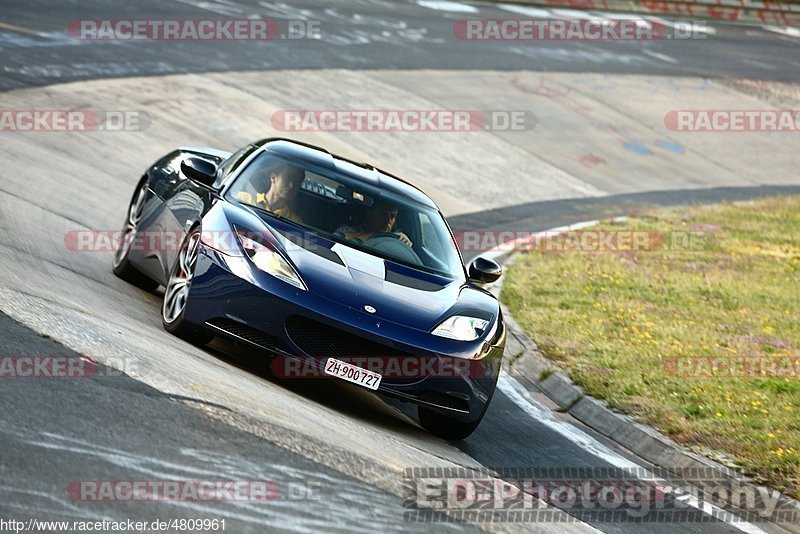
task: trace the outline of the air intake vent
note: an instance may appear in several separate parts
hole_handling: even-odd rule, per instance
[[[217,319],[213,319],[207,322],[208,325],[232,337],[249,342],[269,350],[271,350],[278,346],[277,339],[258,330],[229,319],[221,318]]]
[[[298,316],[291,316],[286,323],[287,332],[292,340],[302,351],[311,356],[318,357],[355,357],[378,356],[382,357],[395,356],[410,356],[410,354],[370,340],[344,332],[316,321]]]
[[[291,316],[287,321],[286,326],[287,332],[293,343],[307,355],[320,359],[329,357],[340,358],[347,362],[349,358],[397,358],[398,362],[391,362],[402,366],[402,358],[414,357],[414,355],[328,326],[313,320],[298,316]],[[394,376],[386,376],[383,382],[387,384],[400,385],[418,383],[426,377],[417,376],[410,378],[405,378]],[[382,365],[386,366],[390,362],[384,361]]]

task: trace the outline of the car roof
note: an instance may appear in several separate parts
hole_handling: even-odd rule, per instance
[[[346,175],[364,182],[370,185],[390,191],[398,195],[438,210],[436,204],[423,192],[415,186],[398,177],[380,169],[368,163],[357,162],[332,153],[321,147],[285,138],[267,138],[253,144],[275,154],[311,163]]]

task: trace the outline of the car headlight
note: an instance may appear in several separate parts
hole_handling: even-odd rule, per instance
[[[249,258],[256,267],[272,276],[303,290],[307,290],[306,286],[298,274],[280,253],[269,245],[263,244],[245,235],[241,230],[237,229],[236,233],[244,251]]]
[[[460,316],[456,315],[445,320],[431,332],[438,336],[463,341],[471,341],[480,337],[484,332],[488,324],[487,320],[466,316]]]

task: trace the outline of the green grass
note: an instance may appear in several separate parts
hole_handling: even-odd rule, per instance
[[[669,367],[672,358],[797,357],[800,351],[800,195],[749,202],[653,211],[619,224],[608,223],[594,229],[631,229],[664,232],[702,232],[700,250],[585,253],[529,253],[520,255],[510,268],[502,296],[514,316],[547,356],[558,363],[587,393],[607,400],[614,409],[631,414],[694,450],[712,452],[715,459],[736,466],[763,483],[800,498],[800,377],[741,377],[734,378],[682,376]]]

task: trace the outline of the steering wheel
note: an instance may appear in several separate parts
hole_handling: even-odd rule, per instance
[[[372,235],[365,243],[367,245],[376,250],[383,252],[388,255],[403,261],[409,262],[418,265],[422,265],[422,261],[413,249],[400,240],[400,236],[394,233],[377,233]]]
[[[399,234],[394,232],[380,232],[371,235],[367,241],[370,241],[374,239],[391,238],[399,240],[401,239]],[[400,241],[403,245],[408,246],[404,242]]]

